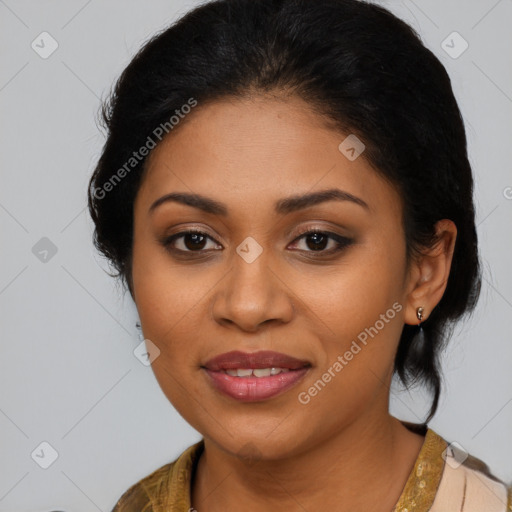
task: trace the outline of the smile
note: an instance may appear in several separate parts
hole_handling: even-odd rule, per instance
[[[288,390],[297,384],[311,368],[311,363],[284,354],[267,351],[253,353],[237,352],[224,353],[210,360],[201,367],[207,374],[209,383],[218,391],[236,400],[249,402],[262,401],[276,396]]]
[[[248,377],[252,376],[260,378],[279,374],[283,372],[287,372],[291,371],[287,368],[279,368],[271,367],[273,368],[251,369],[229,369],[224,371],[228,375],[236,377]]]

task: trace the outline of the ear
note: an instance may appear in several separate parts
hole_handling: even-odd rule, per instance
[[[444,219],[436,222],[436,232],[439,240],[432,248],[424,249],[423,254],[412,263],[409,275],[408,290],[404,320],[406,324],[417,326],[420,322],[417,317],[417,307],[424,307],[422,322],[426,320],[441,299],[446,288],[450,272],[457,233],[456,225],[450,219]]]

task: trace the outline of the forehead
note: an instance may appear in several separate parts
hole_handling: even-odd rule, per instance
[[[225,202],[241,208],[288,196],[334,187],[340,188],[365,200],[374,214],[384,209],[396,210],[400,199],[395,189],[379,176],[363,156],[350,160],[339,148],[348,135],[327,126],[325,119],[311,109],[307,103],[297,97],[281,98],[258,96],[244,99],[226,99],[195,107],[175,132],[171,132],[150,154],[146,163],[146,173],[137,200],[146,203],[174,190],[193,192],[221,198]]]

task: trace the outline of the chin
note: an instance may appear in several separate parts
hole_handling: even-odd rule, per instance
[[[233,435],[229,435],[226,431],[218,432],[212,435],[206,433],[202,436],[213,443],[220,449],[233,456],[253,463],[259,460],[277,460],[286,458],[296,454],[305,449],[306,438],[302,444],[299,436],[299,432],[292,431],[282,432],[272,432],[270,429],[271,434],[266,434],[266,430],[258,429],[231,430],[227,429]]]

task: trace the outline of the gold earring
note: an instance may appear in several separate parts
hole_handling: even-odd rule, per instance
[[[418,307],[416,311],[417,317],[420,322],[418,325],[420,325],[423,318],[424,307]]]
[[[416,333],[413,339],[412,351],[415,355],[416,359],[420,360],[424,355],[427,344],[426,334],[424,330],[422,325],[422,321],[424,317],[424,307],[417,307],[416,314],[419,321]]]

